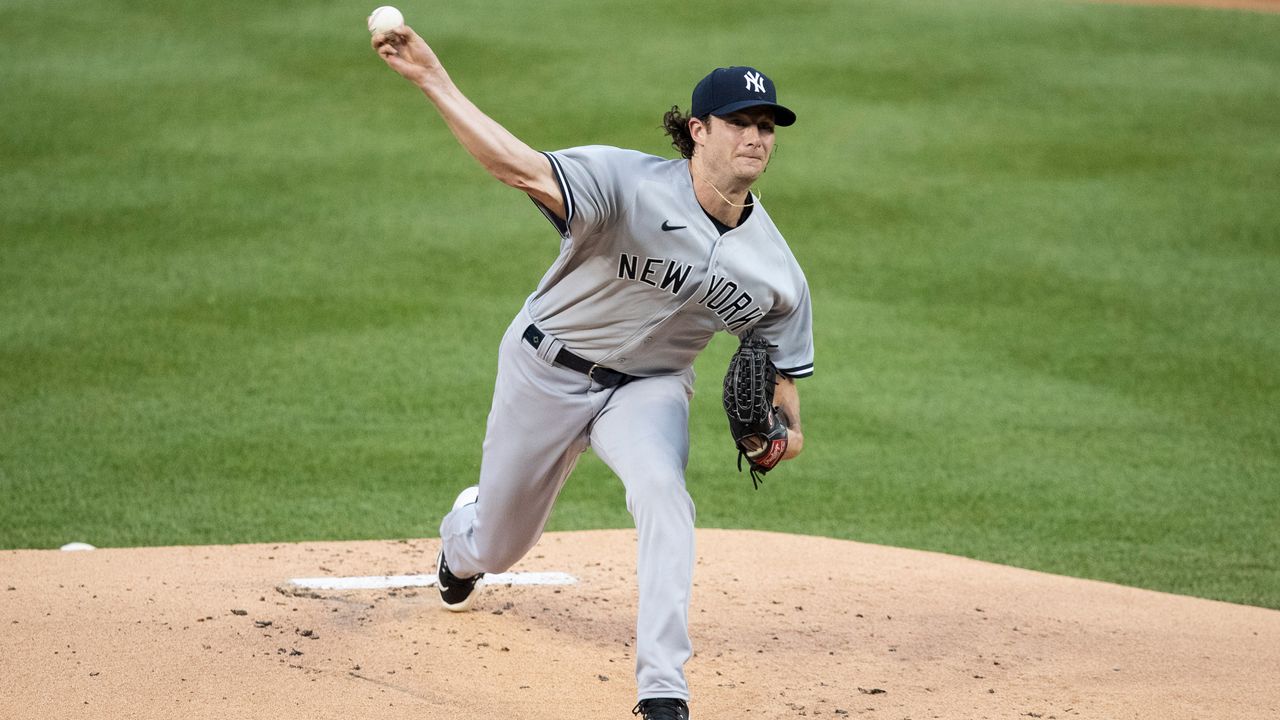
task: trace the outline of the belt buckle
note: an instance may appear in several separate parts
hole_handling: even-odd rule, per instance
[[[588,370],[587,375],[589,382],[597,382],[602,386],[608,388],[619,386],[622,374],[615,370],[602,366],[597,363],[593,363],[592,367]],[[599,380],[594,379],[594,373],[597,369],[601,370],[603,377]]]

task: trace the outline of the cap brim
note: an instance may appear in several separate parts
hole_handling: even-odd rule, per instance
[[[715,110],[711,114],[721,117],[746,108],[766,106],[774,109],[774,121],[777,126],[789,126],[795,124],[796,116],[794,112],[782,105],[773,102],[753,100],[748,100],[728,104]]]

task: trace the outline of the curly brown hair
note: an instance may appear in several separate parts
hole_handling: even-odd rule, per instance
[[[663,127],[665,131],[671,138],[671,145],[686,159],[692,159],[695,147],[688,125],[693,116],[685,116],[678,106],[673,105],[671,109],[663,114]],[[705,115],[700,118],[705,123],[709,116]]]

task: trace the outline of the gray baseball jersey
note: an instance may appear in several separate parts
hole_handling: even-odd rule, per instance
[[[783,374],[801,378],[814,372],[811,311],[808,284],[788,245],[758,200],[743,223],[722,235],[696,199],[686,160],[668,160],[634,151],[602,146],[588,146],[549,153],[565,201],[566,221],[542,209],[562,235],[561,253],[528,301],[528,309],[542,329],[588,360],[632,375],[647,376],[676,372],[688,367],[718,329],[740,336],[753,329],[775,346],[771,358]]]
[[[687,163],[609,147],[585,147],[546,154],[560,184],[567,216],[564,222],[543,208],[562,235],[560,254],[508,328],[500,346],[497,378],[484,442],[476,502],[458,507],[444,517],[440,529],[444,557],[458,577],[506,570],[536,545],[560,490],[580,456],[589,446],[620,477],[637,530],[638,608],[636,630],[637,698],[690,698],[683,667],[692,654],[687,618],[695,560],[694,505],[684,483],[689,451],[688,422],[694,359],[720,328],[741,335],[753,329],[775,345],[773,359],[782,371],[796,378],[813,373],[810,301],[806,281],[786,243],[760,204],[737,227],[723,232],[697,202]],[[637,377],[612,387],[555,361],[562,346],[584,359]],[[527,332],[533,322],[544,335],[534,344]]]

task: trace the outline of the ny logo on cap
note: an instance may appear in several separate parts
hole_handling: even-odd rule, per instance
[[[761,93],[766,92],[763,81],[764,77],[761,73],[753,71],[747,71],[744,76],[746,83],[746,89]]]

